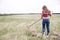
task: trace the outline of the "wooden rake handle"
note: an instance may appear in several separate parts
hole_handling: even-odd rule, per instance
[[[42,19],[40,19],[36,21],[27,27],[29,28],[35,24],[36,23],[40,21]]]

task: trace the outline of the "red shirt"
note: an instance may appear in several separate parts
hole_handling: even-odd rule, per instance
[[[42,17],[46,17],[51,16],[51,12],[49,11],[44,12],[46,11],[42,11]]]

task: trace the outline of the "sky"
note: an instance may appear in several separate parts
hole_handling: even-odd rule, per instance
[[[41,13],[42,11],[42,6],[45,5],[46,5],[51,12],[56,13],[60,13],[60,0],[0,0],[0,14],[9,13],[7,14],[12,13]]]

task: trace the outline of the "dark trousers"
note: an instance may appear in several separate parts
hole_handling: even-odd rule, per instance
[[[44,34],[45,30],[45,26],[47,30],[47,34],[50,33],[50,26],[49,28],[50,23],[49,19],[43,19],[42,22],[42,31]]]

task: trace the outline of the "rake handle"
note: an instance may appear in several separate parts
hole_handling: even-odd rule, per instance
[[[41,20],[42,19],[40,19],[36,21],[30,25],[29,26],[29,27],[33,26],[33,25]]]

